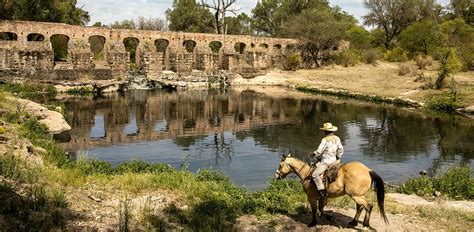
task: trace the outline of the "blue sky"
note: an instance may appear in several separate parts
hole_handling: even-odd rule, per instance
[[[78,6],[81,6],[88,11],[91,17],[90,25],[98,21],[107,24],[126,19],[135,19],[141,16],[148,18],[149,17],[158,17],[165,18],[164,12],[171,7],[172,0],[78,0]],[[345,11],[354,16],[360,21],[361,17],[366,14],[366,10],[363,4],[364,0],[330,0],[331,5],[338,5]],[[251,9],[255,6],[258,0],[236,0],[237,7],[246,13],[250,13]],[[439,3],[446,5],[450,0],[438,0]],[[212,0],[207,1],[212,2]]]

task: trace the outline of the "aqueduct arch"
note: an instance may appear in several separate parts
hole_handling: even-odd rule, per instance
[[[0,57],[0,68],[16,69],[31,68],[42,70],[46,73],[54,73],[54,66],[60,64],[69,70],[75,70],[78,75],[82,72],[94,73],[94,62],[102,62],[100,67],[110,69],[103,71],[100,78],[108,78],[123,77],[127,75],[131,63],[136,63],[137,69],[146,74],[158,75],[165,70],[169,70],[185,74],[197,70],[213,75],[221,69],[227,69],[233,72],[240,72],[245,69],[245,73],[254,68],[259,70],[270,68],[263,60],[276,60],[297,42],[293,39],[288,39],[234,35],[224,35],[199,33],[169,32],[88,27],[55,23],[1,20],[0,25],[0,53],[5,52],[18,55]],[[18,66],[24,58],[28,52],[34,52],[34,62],[25,66]],[[108,72],[109,77],[103,76]]]

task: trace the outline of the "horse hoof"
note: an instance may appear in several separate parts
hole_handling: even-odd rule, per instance
[[[311,227],[317,226],[316,225],[317,223],[316,222],[312,222],[306,226]]]
[[[350,222],[349,225],[350,227],[354,227],[358,225],[358,222],[355,220],[354,220]]]

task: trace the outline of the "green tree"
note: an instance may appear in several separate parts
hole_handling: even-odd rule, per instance
[[[384,30],[384,45],[387,49],[392,45],[392,41],[407,27],[416,20],[434,18],[438,16],[441,8],[432,0],[366,0],[364,3],[369,12],[367,15],[363,16],[364,24],[370,26],[375,26]]]
[[[353,48],[363,50],[369,49],[373,47],[374,37],[374,35],[372,34],[364,28],[360,26],[354,26],[347,31],[347,37],[350,43],[351,48]]]
[[[428,19],[426,20],[418,21],[412,24],[402,31],[400,35],[400,42],[401,46],[412,53],[417,52],[421,52],[427,55],[432,53],[436,49],[446,46],[446,42],[447,40],[446,35],[442,32],[440,27],[437,22]]]
[[[293,17],[300,14],[305,10],[318,7],[323,7],[329,8],[328,1],[326,0],[263,0],[258,2],[256,6],[252,11],[253,26],[256,31],[263,34],[274,36],[281,36],[283,29],[283,25],[287,22]]]
[[[208,33],[214,32],[214,18],[212,14],[206,7],[199,5],[193,0],[173,0],[173,4],[171,9],[166,10],[166,16],[168,20],[169,24],[169,30],[174,31],[197,32]]]
[[[451,0],[450,7],[451,13],[453,17],[454,18],[461,17],[469,24],[474,24],[474,2],[471,1],[473,0]]]
[[[284,26],[285,35],[299,39],[299,46],[302,52],[302,56],[305,62],[311,64],[315,64],[318,68],[320,65],[318,60],[321,58],[321,51],[331,49],[339,44],[339,43],[345,36],[346,31],[353,25],[353,21],[346,21],[347,18],[340,15],[341,13],[334,9],[323,7],[319,7],[306,10],[289,21]]]
[[[136,29],[136,25],[134,21],[130,19],[130,20],[115,21],[114,23],[110,24],[110,28],[117,29]]]
[[[458,57],[457,54],[456,49],[448,49],[443,58],[441,61],[440,71],[437,79],[435,82],[434,88],[437,89],[441,89],[441,88],[446,77],[447,77],[451,74],[454,74],[462,70],[462,63]]]
[[[225,19],[226,27],[227,34],[242,35],[252,35],[253,31],[251,25],[252,19],[244,13],[242,13],[234,17],[228,17]]]
[[[474,28],[466,23],[462,18],[455,18],[457,19],[447,21],[441,24],[441,28],[443,32],[447,35],[449,43],[448,43],[450,47],[455,48],[459,53],[461,58],[466,65],[467,69],[474,69]]]
[[[14,20],[57,22],[78,25],[86,25],[90,19],[88,12],[77,6],[77,1],[75,0],[18,0],[14,1],[8,0],[0,1],[0,15],[1,19]]]

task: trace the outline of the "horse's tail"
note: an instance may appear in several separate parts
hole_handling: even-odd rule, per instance
[[[381,216],[384,220],[386,224],[389,224],[389,222],[384,209],[384,202],[385,190],[384,183],[382,179],[375,171],[372,170],[369,172],[373,182],[374,182],[374,185],[376,192],[378,204]]]

